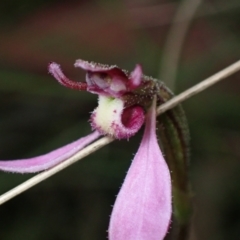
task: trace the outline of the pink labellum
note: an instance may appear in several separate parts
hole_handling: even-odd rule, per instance
[[[158,144],[155,131],[156,129],[156,116],[155,105],[154,103],[146,118],[146,125],[144,135],[142,141],[129,169],[121,189],[117,197],[111,216],[109,230],[109,240],[162,240],[167,233],[171,217],[172,210],[171,205],[171,182],[169,170],[161,152]]]
[[[45,170],[50,168],[59,163],[65,160],[73,155],[90,143],[98,138],[101,135],[96,131],[89,135],[81,138],[78,140],[48,153],[43,155],[27,159],[13,160],[7,161],[9,160],[4,160],[0,161],[0,169],[4,171],[14,172],[25,173],[32,173]]]

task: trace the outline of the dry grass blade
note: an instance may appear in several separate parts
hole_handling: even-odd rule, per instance
[[[180,57],[183,45],[188,31],[195,15],[195,14],[201,3],[201,0],[183,0],[180,4],[178,8],[171,27],[167,36],[166,41],[165,47],[163,50],[163,60],[160,69],[161,74],[159,74],[159,79],[164,79],[169,87],[173,92],[175,87],[175,81],[177,73],[178,64]]]

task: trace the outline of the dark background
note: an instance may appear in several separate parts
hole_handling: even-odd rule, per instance
[[[182,16],[184,20],[176,28],[182,32],[186,21],[190,24],[183,43],[177,46],[179,36],[172,38],[170,34],[175,14],[187,1],[141,0],[108,1],[104,0],[87,1],[25,0],[18,1],[6,0],[0,2],[0,151],[0,159],[13,159],[29,157],[45,153],[87,134],[91,131],[88,121],[89,115],[96,105],[97,96],[64,88],[57,83],[47,72],[48,62],[53,61],[60,63],[67,76],[73,79],[84,81],[84,72],[79,69],[74,69],[73,64],[78,58],[109,64],[116,64],[125,69],[132,70],[136,63],[141,63],[145,74],[155,77],[164,76],[164,81],[179,93],[238,60],[240,55],[240,2],[236,0],[225,1],[221,0],[202,1],[191,20],[186,20],[186,16],[193,11],[190,5]],[[71,239],[96,240],[106,239],[109,218],[111,207],[141,138],[142,132],[128,141],[116,141],[15,198],[0,207],[0,240],[67,240]],[[194,193],[195,212],[190,240],[234,240],[240,239],[240,145],[240,71],[202,93],[183,103],[188,118],[191,134],[191,153],[190,176]],[[1,194],[30,178],[32,174],[23,175],[0,172],[0,190]],[[175,65],[173,60],[166,68],[167,58],[171,60],[179,49],[181,50],[176,77],[170,77]],[[176,40],[169,52],[165,42]],[[189,4],[197,5],[194,1],[188,0]]]

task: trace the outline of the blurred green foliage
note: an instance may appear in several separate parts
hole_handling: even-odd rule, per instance
[[[10,1],[2,1],[0,5],[1,22],[0,29],[0,159],[16,159],[42,154],[87,134],[91,131],[88,121],[89,115],[96,105],[96,96],[87,93],[77,92],[59,86],[47,72],[47,64],[51,61],[59,62],[70,78],[84,80],[84,72],[71,66],[77,58],[118,65],[123,68],[131,70],[136,63],[141,63],[146,75],[158,76],[159,65],[165,58],[162,54],[165,40],[172,22],[174,12],[181,2],[155,1],[136,1],[132,0],[118,1],[47,1],[43,0],[33,1],[24,0],[20,2]],[[117,141],[104,148],[17,197],[0,207],[1,224],[0,239],[7,240],[23,240],[54,239],[61,240],[78,239],[97,240],[106,239],[109,217],[115,198],[132,158],[138,147],[142,132],[128,141]],[[217,240],[232,239],[239,239],[240,233],[240,154],[239,146],[240,140],[240,73],[237,73],[217,85],[194,97],[183,104],[189,121],[192,151],[191,155],[190,174],[194,196],[193,198],[195,210],[191,239]],[[240,53],[239,43],[240,39],[239,26],[240,6],[237,1],[231,0],[227,6],[224,1],[204,1],[192,22],[191,27],[186,36],[175,82],[176,93],[181,92],[239,59]],[[3,193],[32,176],[4,173],[0,173],[0,192]],[[213,11],[206,11],[210,5]],[[156,15],[158,9],[165,9]]]

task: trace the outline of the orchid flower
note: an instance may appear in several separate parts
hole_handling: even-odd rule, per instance
[[[168,230],[171,217],[171,182],[169,170],[159,147],[156,135],[156,83],[150,78],[143,76],[141,66],[138,64],[130,74],[126,71],[122,70],[116,66],[109,66],[81,60],[77,60],[74,67],[80,67],[86,71],[86,82],[76,82],[69,79],[62,72],[59,65],[55,63],[49,63],[49,71],[57,80],[60,84],[73,89],[90,92],[99,96],[98,102],[98,106],[91,114],[90,122],[94,132],[76,141],[51,152],[40,156],[27,159],[13,160],[9,161],[5,160],[0,160],[0,170],[21,173],[36,172],[48,169],[70,157],[96,139],[101,135],[107,135],[117,139],[128,139],[138,132],[145,121],[145,132],[139,148],[133,160],[118,196],[111,215],[109,230],[109,240],[159,240],[164,238]]]

